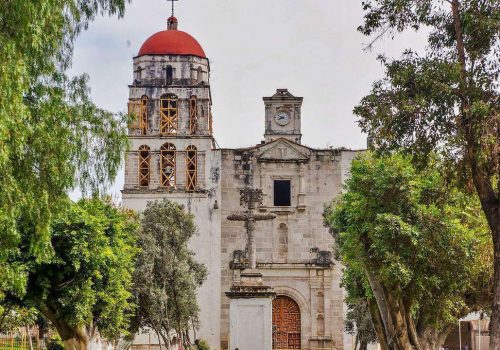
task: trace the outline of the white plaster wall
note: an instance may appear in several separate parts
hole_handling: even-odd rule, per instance
[[[252,299],[231,299],[230,304],[230,341],[229,349],[250,350],[272,350],[272,298],[254,298]]]

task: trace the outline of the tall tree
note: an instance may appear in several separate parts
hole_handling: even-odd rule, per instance
[[[86,350],[90,338],[97,332],[108,340],[118,339],[127,329],[135,308],[132,295],[132,276],[138,251],[136,245],[139,222],[135,214],[130,211],[116,207],[108,201],[95,198],[82,200],[77,203],[67,203],[68,207],[67,213],[51,224],[51,243],[54,253],[50,261],[39,263],[33,256],[22,262],[29,268],[27,293],[21,297],[7,293],[5,301],[13,301],[20,305],[24,305],[36,308],[54,325],[68,350]],[[22,243],[22,250],[29,249],[28,241]],[[25,226],[23,230],[34,230],[34,226]],[[32,233],[23,236],[29,238]]]
[[[381,59],[386,69],[386,77],[375,83],[372,91],[355,109],[363,129],[374,137],[375,143],[382,151],[403,148],[412,153],[418,161],[424,163],[430,152],[435,151],[444,155],[449,163],[448,169],[457,171],[465,186],[476,189],[493,238],[495,257],[495,275],[493,307],[490,326],[491,349],[500,349],[500,99],[499,95],[500,53],[500,2],[496,0],[365,0],[362,5],[365,11],[364,23],[359,29],[364,35],[375,35],[375,39],[409,29],[424,29],[428,36],[428,46],[423,56],[408,50],[400,60]]]
[[[351,335],[355,336],[355,343],[353,347],[354,350],[367,350],[369,344],[377,342],[377,339],[368,304],[363,298],[359,298],[356,303],[348,302],[347,305],[348,309],[346,315],[344,323],[346,332]]]
[[[65,73],[71,64],[73,44],[78,34],[99,14],[123,14],[126,0],[10,0],[0,2],[0,223],[0,299],[6,290],[22,296],[26,289],[27,267],[20,262],[20,243],[29,244],[28,252],[39,261],[49,261],[53,252],[50,246],[50,223],[66,206],[66,193],[77,185],[88,191],[94,192],[106,185],[115,177],[121,161],[121,157],[127,145],[124,118],[116,116],[99,108],[90,101],[87,75],[71,78]],[[18,221],[20,217],[34,224],[29,237],[23,237],[18,228]]]
[[[487,306],[492,301],[488,286],[493,273],[492,269],[491,238],[477,198],[469,195],[446,183],[443,177],[440,163],[433,159],[429,168],[417,172],[410,158],[397,154],[382,158],[374,157],[370,152],[352,162],[352,177],[346,182],[346,191],[326,212],[326,220],[337,238],[339,253],[345,269],[343,280],[348,292],[348,301],[364,299],[369,310],[379,342],[383,349],[405,350],[437,350],[456,323],[458,318]]]
[[[205,266],[196,262],[194,258],[194,254],[188,247],[188,241],[197,231],[192,215],[187,213],[181,205],[167,200],[150,202],[142,215],[140,241],[140,246],[142,250],[139,256],[134,280],[135,290],[138,306],[139,327],[148,327],[154,330],[160,340],[167,347],[172,345],[174,335],[186,348],[191,343],[189,335],[190,331],[197,329],[199,324],[198,317],[199,309],[196,296],[196,291],[206,278],[206,270]]]

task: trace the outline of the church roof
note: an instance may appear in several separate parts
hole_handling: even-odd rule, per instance
[[[180,55],[197,56],[202,58],[206,58],[205,52],[196,39],[189,34],[185,32],[177,30],[177,24],[178,22],[176,18],[172,16],[168,20],[168,29],[156,33],[151,36],[144,42],[139,51],[138,56],[149,55]]]

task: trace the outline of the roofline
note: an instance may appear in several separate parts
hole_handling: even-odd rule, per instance
[[[369,149],[352,149],[343,147],[333,148],[313,148],[309,146],[294,142],[285,138],[278,138],[278,139],[262,144],[258,144],[254,146],[238,148],[219,148],[219,150],[224,151],[248,150],[258,149],[259,148],[269,144],[277,142],[281,140],[284,140],[293,144],[306,148],[311,151],[327,151],[340,152],[344,151],[351,152],[365,152]]]
[[[205,57],[197,55],[191,54],[177,54],[171,53],[173,54],[145,54],[141,55],[133,56],[133,59],[146,56],[174,56],[193,57],[197,57],[203,59],[205,59],[209,61],[208,57],[205,56]]]

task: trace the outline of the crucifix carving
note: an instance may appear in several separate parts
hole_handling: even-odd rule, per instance
[[[226,218],[231,221],[244,221],[247,232],[247,241],[245,251],[251,269],[256,268],[256,263],[255,230],[255,221],[271,220],[277,217],[275,214],[259,214],[254,213],[257,203],[262,204],[263,195],[262,190],[258,189],[245,188],[240,190],[240,205],[247,208],[246,211],[230,215]]]

